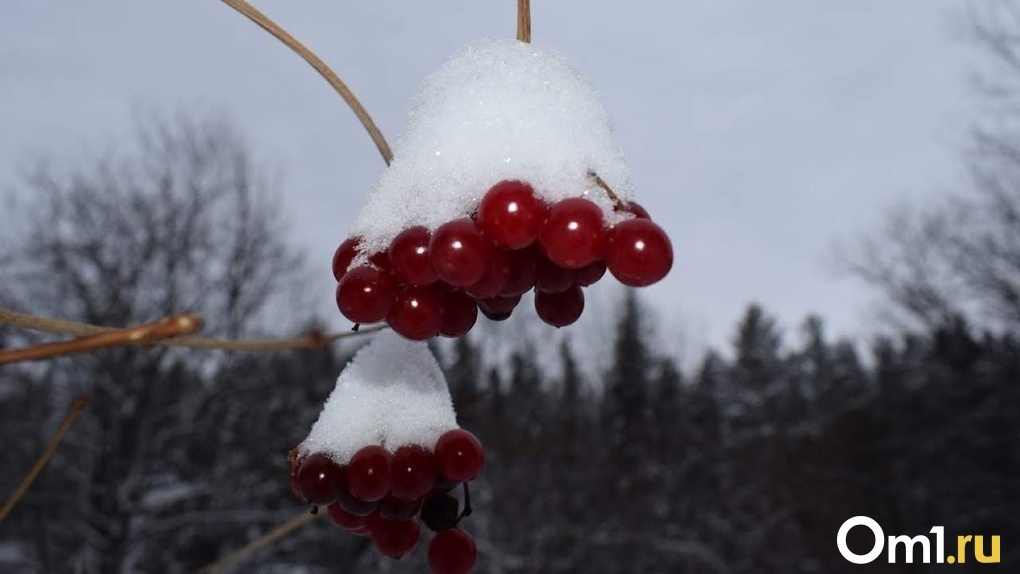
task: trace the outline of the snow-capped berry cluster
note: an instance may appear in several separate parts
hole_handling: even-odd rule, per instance
[[[456,528],[462,515],[458,513],[458,501],[449,494],[450,490],[477,477],[484,465],[484,452],[478,439],[468,431],[456,429],[443,433],[432,451],[416,445],[403,446],[391,452],[379,445],[366,446],[357,451],[347,464],[341,465],[322,452],[295,457],[289,482],[298,499],[319,506],[326,506],[331,520],[340,528],[353,534],[371,537],[375,547],[382,555],[397,559],[407,556],[417,546],[420,535],[419,520],[438,534],[429,545],[428,556],[434,574],[466,574],[474,568],[476,552],[473,540],[465,531]]]
[[[352,237],[340,244],[333,258],[333,273],[338,282],[336,297],[341,314],[355,323],[372,323],[385,320],[398,334],[417,341],[440,335],[455,337],[467,333],[476,322],[478,310],[494,321],[508,318],[526,292],[534,289],[536,314],[545,322],[558,328],[574,323],[584,310],[583,288],[600,280],[607,269],[626,286],[646,286],[661,280],[672,268],[673,254],[669,238],[640,205],[629,201],[626,208],[633,216],[608,226],[600,207],[584,197],[563,198],[550,205],[526,182],[504,179],[485,193],[472,216],[445,221],[433,232],[420,225],[405,230],[395,236],[387,249],[370,254],[359,252],[360,240]],[[364,263],[350,267],[360,254]]]

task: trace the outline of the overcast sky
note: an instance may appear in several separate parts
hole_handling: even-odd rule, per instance
[[[670,278],[644,292],[665,314],[701,342],[723,343],[746,303],[760,300],[792,330],[807,312],[820,312],[836,332],[861,335],[873,327],[872,294],[856,282],[834,276],[829,259],[834,243],[874,226],[886,205],[936,194],[961,182],[960,151],[974,102],[968,87],[970,48],[960,40],[965,0],[773,0],[646,0],[631,3],[587,0],[535,0],[533,42],[565,53],[599,88],[630,161],[639,199],[672,236],[677,260]],[[134,106],[224,108],[249,137],[258,153],[283,175],[288,216],[323,280],[313,287],[325,313],[335,317],[328,260],[384,166],[369,139],[346,106],[306,64],[270,36],[216,0],[145,2],[137,0],[4,0],[0,8],[0,181],[11,182],[16,169],[42,153],[75,154],[85,145],[107,144],[126,129]],[[511,0],[438,0],[418,2],[260,0],[256,4],[319,54],[352,86],[391,141],[401,133],[411,98],[424,78],[463,44],[478,38],[514,35],[516,3]]]

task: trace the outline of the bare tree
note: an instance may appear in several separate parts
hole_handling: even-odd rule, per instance
[[[984,107],[974,124],[966,159],[971,185],[966,193],[957,194],[932,207],[921,209],[900,209],[889,214],[885,226],[848,259],[853,273],[881,289],[899,311],[927,326],[944,323],[952,316],[961,316],[990,327],[1012,331],[1020,330],[1020,104],[1020,3],[1016,0],[995,0],[972,4],[970,36],[985,58],[977,84]]]

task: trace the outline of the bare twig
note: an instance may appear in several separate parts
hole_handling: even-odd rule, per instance
[[[201,329],[202,319],[196,314],[183,314],[162,319],[158,321],[138,326],[83,336],[71,340],[47,343],[25,348],[0,351],[0,365],[15,362],[41,360],[102,349],[107,347],[134,344],[148,345],[169,338],[193,333]]]
[[[268,351],[298,349],[320,349],[337,340],[380,330],[383,326],[374,326],[369,328],[364,328],[356,332],[347,332],[324,334],[314,331],[301,338],[273,340],[243,340],[185,337],[179,337],[152,342],[156,345],[230,350],[237,351]],[[37,331],[80,336],[114,332],[121,329],[40,317],[0,308],[0,323]]]
[[[243,561],[255,552],[283,537],[312,521],[323,513],[312,514],[306,511],[281,525],[243,547],[236,550],[197,571],[197,574],[211,574],[227,566]]]
[[[614,203],[614,209],[617,211],[627,211],[627,206],[616,194],[608,184],[594,171],[589,171],[589,176],[593,178],[596,184],[604,190],[608,196]]]
[[[531,23],[530,0],[518,0],[517,40],[527,43],[531,43]]]
[[[392,160],[392,152],[384,137],[366,110],[351,90],[332,69],[310,50],[263,13],[243,0],[220,0],[234,9],[268,32],[299,55],[317,71],[336,91],[345,101],[355,114],[368,132],[384,160],[388,165]]]
[[[88,406],[90,401],[89,397],[83,395],[76,398],[67,414],[43,452],[37,460],[32,468],[0,510],[0,523],[7,516],[16,504],[22,498],[54,453],[58,445],[79,413]]]

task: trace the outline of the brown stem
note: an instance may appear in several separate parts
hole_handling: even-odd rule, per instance
[[[185,337],[179,337],[151,342],[157,345],[229,350],[238,351],[272,351],[296,349],[320,349],[337,340],[356,335],[369,333],[382,329],[382,325],[364,328],[356,333],[345,332],[341,333],[325,334],[315,331],[302,338],[274,340],[243,340]],[[38,331],[78,336],[115,332],[121,329],[40,317],[0,308],[0,324],[7,324],[17,327]]]
[[[517,38],[518,41],[529,43],[531,42],[531,23],[530,0],[518,0]]]
[[[392,152],[384,137],[366,110],[351,90],[331,68],[316,55],[267,16],[243,0],[220,0],[231,7],[268,32],[299,55],[323,77],[345,101],[355,114],[369,134],[387,165],[392,161]]]
[[[607,183],[594,171],[589,171],[589,176],[593,178],[596,184],[604,190],[608,196],[614,203],[614,210],[619,211],[628,211],[626,204],[621,200]]]
[[[76,398],[57,430],[32,468],[0,510],[0,523],[7,516],[16,504],[22,498],[54,453],[57,447],[75,419],[82,410],[87,407],[90,401],[89,397],[83,395]]]
[[[202,320],[197,314],[181,314],[143,325],[79,337],[71,340],[47,343],[20,349],[0,351],[0,365],[14,362],[43,360],[63,356],[93,351],[113,346],[136,344],[148,345],[167,338],[194,333],[201,328]]]
[[[287,535],[317,518],[320,514],[304,512],[248,544],[207,565],[198,571],[197,574],[211,574],[221,569],[242,561],[258,550]]]

